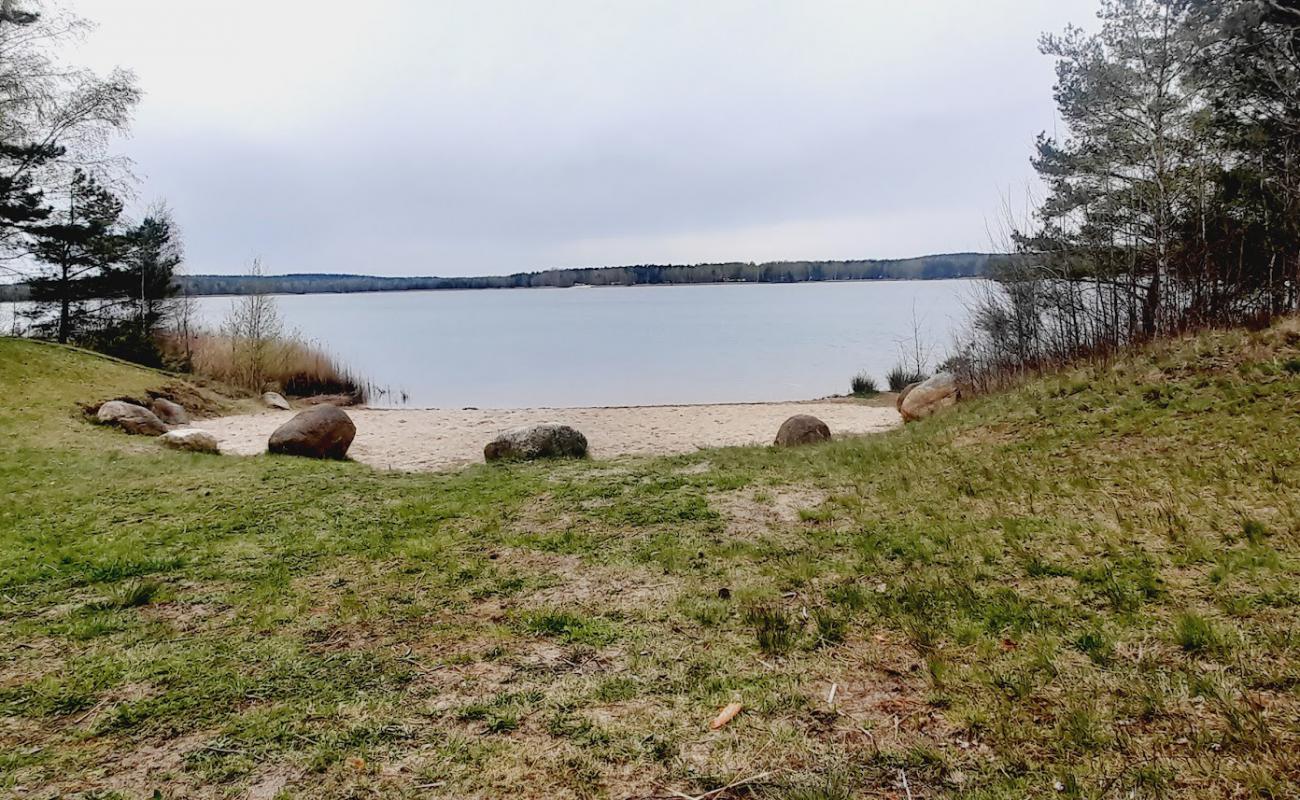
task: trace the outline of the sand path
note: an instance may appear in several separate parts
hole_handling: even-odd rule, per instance
[[[619,456],[688,453],[700,448],[771,443],[780,424],[791,415],[805,413],[820,417],[837,436],[864,434],[890,429],[901,422],[893,407],[844,401],[828,400],[794,403],[595,408],[486,410],[346,408],[358,431],[349,453],[356,460],[379,468],[418,471],[441,470],[483,461],[482,448],[500,431],[531,424],[550,422],[571,425],[587,435],[593,459]],[[260,413],[199,420],[194,425],[214,433],[224,454],[254,455],[265,451],[268,436],[296,412],[269,411]]]

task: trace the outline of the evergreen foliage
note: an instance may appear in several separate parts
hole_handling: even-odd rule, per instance
[[[1300,0],[1104,0],[1095,35],[1073,28],[1042,40],[1042,51],[1057,60],[1055,98],[1066,131],[1063,137],[1040,135],[1033,163],[1049,190],[1035,217],[1014,233],[1015,257],[1000,262],[995,273],[1001,284],[976,310],[977,333],[959,359],[970,383],[990,385],[1021,372],[1195,328],[1256,323],[1297,308],[1300,297],[1300,20]]]

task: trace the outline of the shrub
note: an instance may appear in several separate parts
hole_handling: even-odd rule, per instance
[[[887,373],[886,378],[890,391],[897,392],[901,391],[910,384],[926,380],[928,376],[922,372],[898,364]]]
[[[863,372],[854,376],[851,380],[851,388],[853,396],[862,397],[870,397],[878,394],[878,388],[875,379],[865,372]]]

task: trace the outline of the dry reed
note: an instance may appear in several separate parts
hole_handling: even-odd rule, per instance
[[[318,345],[293,337],[281,337],[266,343],[260,354],[260,379],[251,379],[238,342],[226,335],[198,332],[189,337],[188,348],[182,337],[172,334],[163,337],[160,345],[170,362],[181,364],[188,363],[188,369],[193,373],[256,392],[271,389],[298,396],[329,394],[346,394],[358,403],[365,402],[369,391],[368,383]]]

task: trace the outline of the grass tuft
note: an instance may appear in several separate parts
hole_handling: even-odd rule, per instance
[[[928,376],[924,373],[914,369],[909,369],[901,365],[896,365],[886,375],[886,380],[890,391],[899,392],[911,384],[924,381]]]
[[[851,392],[854,397],[873,397],[880,393],[875,379],[867,373],[863,372],[854,376],[851,380]]]
[[[1201,654],[1210,652],[1219,648],[1222,643],[1222,638],[1216,627],[1208,619],[1193,613],[1183,613],[1178,616],[1175,625],[1174,637],[1177,644],[1185,651],[1189,653]]]
[[[753,628],[760,651],[769,654],[783,654],[793,649],[799,634],[799,626],[789,613],[775,605],[759,604],[746,608],[745,617],[746,623]]]
[[[127,609],[140,607],[151,603],[162,589],[162,584],[156,581],[134,579],[128,580],[113,588],[106,599],[96,604],[95,608],[106,609]]]

